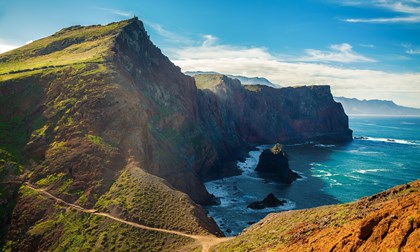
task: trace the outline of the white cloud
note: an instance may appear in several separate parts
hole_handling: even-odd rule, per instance
[[[96,9],[112,13],[113,14],[126,18],[130,18],[134,16],[135,15],[131,12],[117,9],[107,8],[94,8]]]
[[[203,36],[205,39],[203,43],[203,46],[210,46],[216,43],[218,39],[218,38],[210,34],[205,35]]]
[[[364,56],[354,52],[351,45],[346,43],[341,44],[335,44],[330,46],[331,51],[324,51],[312,49],[306,49],[305,51],[307,55],[298,59],[298,61],[313,62],[339,62],[343,63],[362,62],[375,62],[375,60]]]
[[[410,49],[405,51],[407,52],[405,53],[410,54],[420,54],[420,49]]]
[[[400,45],[407,50],[405,52],[405,53],[410,54],[420,54],[420,49],[415,48],[414,50],[412,44],[404,43]]]
[[[382,18],[362,19],[344,19],[344,21],[351,23],[384,23],[382,24],[389,23],[415,23],[420,22],[420,16],[411,16],[407,17],[402,17],[386,18]]]
[[[0,53],[3,53],[17,48],[21,46],[22,45],[17,45],[13,44],[5,43],[1,40],[0,41]]]
[[[358,44],[362,47],[371,48],[375,48],[375,45],[371,44]]]
[[[182,36],[173,32],[169,31],[159,24],[147,21],[144,21],[146,25],[147,25],[155,31],[158,35],[162,37],[168,42],[177,44],[190,45],[194,44],[196,42],[185,36]]]
[[[352,18],[344,19],[344,21],[352,23],[384,23],[382,24],[391,23],[416,23],[420,22],[420,1],[416,0],[376,0],[364,1],[351,0],[347,1],[341,1],[341,4],[348,5],[363,7],[364,6],[372,6],[388,10],[394,12],[398,14],[398,16],[392,17],[366,18]]]
[[[335,67],[325,64],[302,62],[296,62],[286,61],[270,53],[265,48],[251,47],[242,47],[226,45],[202,43],[201,45],[173,49],[170,57],[173,62],[182,68],[183,71],[214,71],[233,75],[260,76],[266,77],[275,83],[285,86],[321,84],[326,84],[331,85],[333,94],[337,96],[356,97],[362,99],[384,99],[393,100],[402,105],[420,107],[420,103],[418,98],[420,95],[420,73],[394,73],[374,70],[354,69],[349,69],[341,67]],[[351,49],[349,45],[345,44],[331,46],[331,49],[339,52]]]

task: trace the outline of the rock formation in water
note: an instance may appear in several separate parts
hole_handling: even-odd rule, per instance
[[[258,164],[255,170],[260,173],[264,174],[268,174],[274,178],[278,181],[284,183],[289,184],[296,180],[296,179],[301,177],[297,173],[292,171],[289,167],[289,162],[287,154],[282,150],[282,146],[278,143],[271,148],[264,150],[260,155]]]
[[[258,210],[266,208],[270,208],[284,205],[287,201],[283,200],[278,200],[280,199],[276,198],[274,194],[270,193],[261,201],[252,202],[252,203],[247,206],[247,208],[252,208],[250,209]]]

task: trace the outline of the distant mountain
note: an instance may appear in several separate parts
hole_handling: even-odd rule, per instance
[[[408,107],[401,106],[396,104],[392,101],[384,100],[360,100],[355,98],[334,97],[334,99],[342,104],[346,113],[347,114],[374,115],[372,114],[379,115],[420,115],[420,109]]]
[[[282,87],[279,85],[271,82],[267,79],[263,77],[247,77],[243,76],[233,75],[223,74],[226,76],[233,79],[237,79],[240,81],[242,85],[263,85],[275,88],[277,88]],[[200,74],[221,74],[216,72],[210,71],[188,71],[184,73],[187,75],[194,76]]]

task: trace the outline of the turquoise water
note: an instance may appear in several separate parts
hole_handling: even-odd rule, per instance
[[[290,167],[304,177],[289,185],[281,184],[269,179],[260,177],[254,170],[258,162],[259,156],[264,149],[271,146],[259,146],[254,150],[250,152],[248,158],[243,162],[238,162],[238,168],[242,170],[242,175],[212,181],[205,183],[207,190],[218,198],[221,204],[207,207],[210,216],[214,218],[221,229],[228,236],[240,233],[243,229],[265,217],[268,213],[288,210],[314,207],[331,204],[349,202],[387,189],[397,185],[420,179],[420,118],[386,118],[350,117],[350,127],[354,132],[355,141],[342,145],[324,145],[315,143],[287,146],[283,147],[288,154]],[[268,193],[273,193],[277,198],[286,200],[287,204],[283,206],[261,210],[253,210],[246,207],[253,201],[262,200]]]
[[[394,186],[418,179],[420,179],[420,118],[382,118],[350,117],[350,128],[353,129],[355,138],[353,142],[342,146],[336,146],[328,148],[330,152],[329,158],[320,162],[312,162],[311,176],[319,177],[323,182],[324,186],[323,191],[332,196],[341,202],[347,202],[385,190]]]

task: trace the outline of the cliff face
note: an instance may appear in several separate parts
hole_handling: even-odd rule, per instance
[[[194,76],[198,90],[198,106],[201,124],[206,128],[206,132],[216,147],[220,157],[226,161],[226,153],[228,157],[236,156],[235,150],[237,150],[246,143],[256,144],[279,143],[296,143],[310,141],[327,142],[344,142],[352,140],[352,132],[348,127],[348,118],[341,105],[333,100],[329,86],[316,86],[289,88],[273,88],[265,86],[255,85],[242,86],[239,81],[220,74],[200,74]],[[216,165],[214,169],[202,169],[201,174],[205,177],[216,177],[215,173],[223,173]]]
[[[227,115],[231,127],[234,127],[236,135],[242,140],[249,143],[293,143],[309,141],[332,142],[339,142],[352,141],[352,132],[348,127],[348,118],[341,105],[333,100],[329,86],[307,86],[292,88],[273,88],[265,86],[255,85],[242,86],[238,81],[222,75],[195,75],[197,86],[203,94],[207,106],[200,106],[201,111],[207,115],[208,107],[213,108],[213,115],[222,115],[215,119],[224,123]]]

